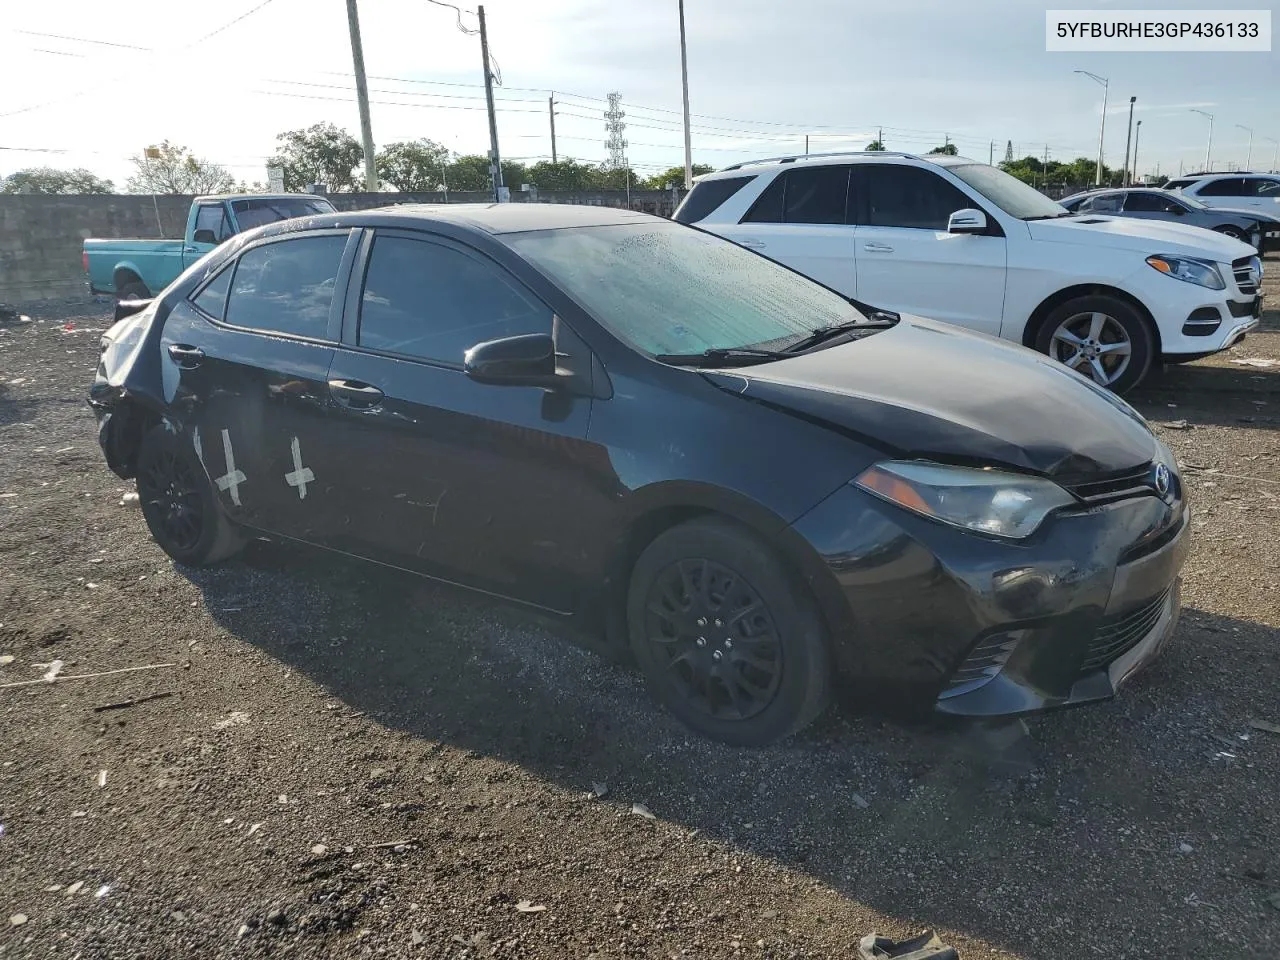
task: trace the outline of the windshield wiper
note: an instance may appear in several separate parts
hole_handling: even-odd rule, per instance
[[[745,347],[740,348],[711,348],[698,353],[672,354],[657,354],[655,360],[674,366],[694,366],[725,367],[764,362],[787,358],[788,354],[777,351]]]
[[[1055,219],[1072,216],[1080,215],[1078,211],[1074,212],[1070,210],[1065,210],[1064,212],[1052,214],[1036,215],[1023,218],[1024,222],[1037,221],[1047,219]]]
[[[784,353],[791,354],[799,353],[840,336],[862,331],[871,332],[893,326],[898,322],[897,318],[887,313],[877,312],[867,318],[814,329],[810,334],[786,347]]]

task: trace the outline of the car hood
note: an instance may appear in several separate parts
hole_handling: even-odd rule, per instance
[[[731,371],[707,372],[703,375],[727,391],[851,435],[896,456],[984,466],[999,466],[1073,481],[1129,470],[1152,461],[1157,442],[1142,417],[1121,400],[1058,363],[1030,350],[942,323],[905,315],[895,327],[855,341],[782,360]]]
[[[1280,207],[1274,210],[1270,210],[1254,207],[1215,207],[1201,213],[1225,213],[1253,219],[1272,225],[1280,222]]]
[[[1072,217],[1026,222],[1031,238],[1040,241],[1084,245],[1131,251],[1147,255],[1163,253],[1200,257],[1227,263],[1240,258],[1254,255],[1254,249],[1245,243],[1202,228],[1179,223],[1085,213]]]

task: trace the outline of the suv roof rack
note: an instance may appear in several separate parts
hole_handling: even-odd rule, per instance
[[[781,163],[794,162],[801,159],[831,157],[854,156],[887,156],[921,159],[920,155],[898,151],[847,151],[840,151],[802,154],[795,154],[745,161],[723,168],[724,171],[740,169],[747,166],[771,163]]]

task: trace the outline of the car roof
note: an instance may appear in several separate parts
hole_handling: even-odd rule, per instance
[[[193,199],[197,202],[222,201],[231,201],[255,199],[265,200],[282,199],[326,200],[330,198],[317,195],[292,193],[230,193],[228,194],[198,195]]]
[[[602,206],[518,202],[514,203],[418,204],[397,204],[378,208],[321,215],[307,218],[310,227],[341,226],[354,224],[410,227],[426,223],[444,223],[481,230],[491,234],[501,234],[593,226],[670,222],[664,218],[629,210]]]
[[[947,167],[979,162],[970,158],[945,154],[932,154],[922,155],[896,151],[838,151],[810,154],[791,155],[746,161],[695,178],[695,183],[740,175],[744,172],[759,173],[792,166],[819,166],[841,163],[915,161]]]

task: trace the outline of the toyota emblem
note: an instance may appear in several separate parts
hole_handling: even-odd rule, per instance
[[[1155,489],[1161,497],[1167,496],[1171,486],[1171,471],[1165,464],[1161,463],[1156,466],[1154,474],[1154,479]]]

